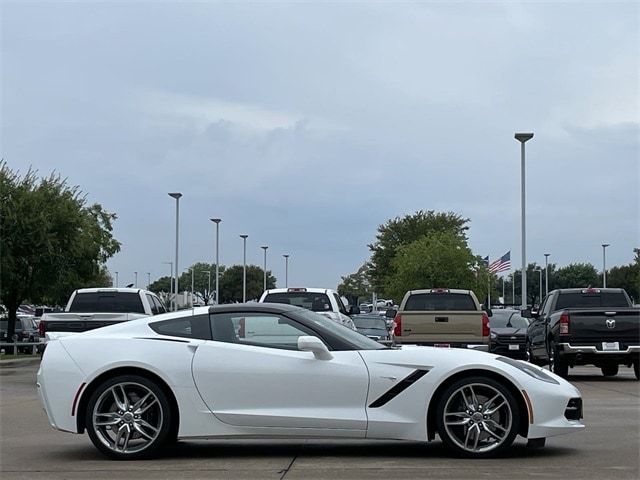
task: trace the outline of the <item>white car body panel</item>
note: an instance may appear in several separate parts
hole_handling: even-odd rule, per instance
[[[533,423],[529,425],[527,438],[541,438],[584,429],[582,422],[566,420],[563,413],[570,398],[580,397],[579,391],[568,382],[546,371],[558,384],[541,381],[490,354],[471,350],[407,346],[399,349],[332,351],[330,360],[321,360],[308,352],[163,336],[156,333],[147,325],[161,318],[153,317],[107,327],[52,341],[46,349],[38,375],[38,392],[51,426],[69,432],[78,432],[73,405],[82,403],[85,389],[75,398],[83,384],[89,385],[103,373],[122,367],[143,369],[161,378],[172,391],[178,404],[180,421],[178,434],[179,438],[202,438],[248,436],[258,437],[353,438],[391,439],[427,441],[427,413],[434,391],[452,375],[468,370],[492,371],[509,381],[520,391],[525,390],[533,406]],[[416,370],[429,370],[424,376],[382,406],[373,408],[371,404]],[[162,319],[207,313],[208,307],[161,315]]]
[[[231,425],[288,428],[312,428],[358,430],[364,435],[367,423],[364,405],[366,398],[368,375],[364,361],[356,351],[334,352],[332,360],[318,361],[312,353],[246,345],[240,345],[217,342],[208,342],[198,348],[193,361],[194,378],[199,391],[212,412],[221,421]],[[226,384],[224,390],[218,387]]]

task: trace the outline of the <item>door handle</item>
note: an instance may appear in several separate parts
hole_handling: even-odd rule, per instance
[[[448,317],[435,317],[435,322],[441,323],[442,322],[448,322]]]

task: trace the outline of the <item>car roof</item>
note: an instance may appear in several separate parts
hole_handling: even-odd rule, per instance
[[[87,288],[77,289],[76,293],[80,294],[81,293],[113,293],[118,292],[133,293],[137,293],[142,291],[148,293],[154,293],[152,292],[138,288],[127,288],[98,287],[94,288]]]
[[[301,309],[301,308],[293,305],[276,303],[263,303],[251,302],[249,303],[227,304],[211,306],[208,309],[208,313],[224,313],[247,312],[281,313]]]
[[[408,292],[410,295],[417,294],[423,294],[440,293],[433,290],[448,290],[448,293],[455,294],[471,294],[472,290],[454,289],[449,289],[444,287],[442,288],[438,288],[422,289],[412,290]]]
[[[331,289],[322,288],[306,287],[289,287],[287,288],[279,288],[266,290],[265,294],[278,293],[324,293],[335,292]]]

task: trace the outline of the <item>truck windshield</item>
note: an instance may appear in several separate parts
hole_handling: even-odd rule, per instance
[[[143,305],[139,294],[134,292],[90,292],[85,293],[78,293],[74,298],[68,312],[81,313],[145,313]]]
[[[410,311],[474,311],[478,310],[471,296],[467,294],[439,293],[423,293],[423,294],[410,295],[403,310]]]
[[[592,293],[568,292],[559,294],[556,309],[559,310],[567,308],[612,307],[629,307],[630,304],[623,292],[602,292]]]

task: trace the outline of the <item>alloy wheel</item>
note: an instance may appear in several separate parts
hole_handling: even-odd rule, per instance
[[[101,443],[114,453],[123,454],[132,454],[143,451],[157,439],[161,431],[164,417],[161,403],[155,393],[145,385],[133,382],[121,382],[111,386],[103,392],[95,403],[92,414],[92,424],[96,434]]]
[[[502,392],[490,385],[482,383],[471,383],[463,386],[454,391],[445,405],[443,423],[450,440],[460,449],[471,454],[481,454],[490,452],[501,446],[510,436],[513,420],[513,413],[509,401]]]

